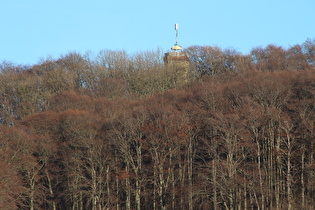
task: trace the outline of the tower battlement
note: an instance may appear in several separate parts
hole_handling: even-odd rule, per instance
[[[171,52],[165,53],[164,59],[164,63],[167,64],[171,63],[172,62],[189,62],[189,58],[186,53],[180,52],[176,52],[175,51]]]

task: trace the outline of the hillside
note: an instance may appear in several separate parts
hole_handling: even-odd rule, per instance
[[[24,66],[3,62],[1,66],[0,83],[1,100],[0,153],[0,209],[7,209],[274,209],[310,209],[315,207],[315,93],[315,40],[308,40],[303,44],[286,49],[273,45],[256,48],[247,56],[230,49],[224,50],[217,47],[203,46],[193,46],[186,49],[191,59],[191,80],[183,85],[176,72],[165,68],[162,60],[163,54],[158,51],[146,52],[130,55],[123,51],[102,51],[95,59],[73,52],[54,60],[49,58],[34,66]]]

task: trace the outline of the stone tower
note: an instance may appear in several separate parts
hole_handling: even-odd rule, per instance
[[[182,53],[182,48],[178,43],[178,24],[175,24],[176,37],[176,41],[175,45],[171,48],[172,52],[165,53],[164,59],[164,63],[166,68],[168,72],[171,72],[174,77],[175,77],[174,80],[178,86],[188,82],[189,78],[190,64],[190,60],[187,54],[183,52]]]

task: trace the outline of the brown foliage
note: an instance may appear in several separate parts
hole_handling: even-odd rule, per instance
[[[74,109],[81,110],[93,110],[94,106],[93,100],[94,102],[94,98],[87,95],[80,94],[79,92],[73,91],[65,91],[61,93],[54,96],[50,98],[49,103],[50,108],[48,109],[58,112],[62,112],[68,110],[76,110]]]
[[[312,61],[313,51],[313,41],[294,46],[287,50],[274,45],[253,49],[250,55],[245,56],[231,49],[223,50],[217,47],[194,46],[187,49],[196,70],[194,77],[199,78],[182,86],[174,85],[174,76],[163,67],[160,54],[156,52],[139,53],[132,57],[123,52],[101,52],[95,65],[88,57],[73,52],[55,61],[48,61],[21,72],[13,66],[3,65],[4,70],[0,77],[1,104],[0,149],[0,207],[15,209],[106,209],[192,209],[196,208],[219,209],[258,209],[300,207],[307,209],[314,205],[315,116],[314,112],[315,80]]]

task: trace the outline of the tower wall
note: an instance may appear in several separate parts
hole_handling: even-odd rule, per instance
[[[167,71],[170,71],[174,74],[176,83],[177,85],[181,85],[188,82],[189,78],[190,65],[190,61],[188,56],[186,53],[175,51],[171,52],[165,53],[164,60],[165,68],[166,66]]]

